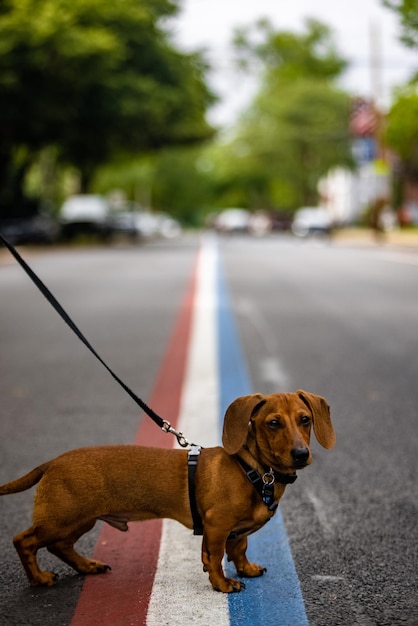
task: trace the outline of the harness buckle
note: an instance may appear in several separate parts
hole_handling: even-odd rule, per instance
[[[183,433],[175,430],[167,420],[163,420],[163,425],[162,423],[161,429],[167,434],[169,433],[175,435],[176,438],[179,445],[184,448],[188,447],[189,445],[193,445],[195,444],[190,444],[189,442],[183,434]]]
[[[260,475],[257,470],[253,469],[248,470],[246,473],[248,479],[253,485],[260,481]]]

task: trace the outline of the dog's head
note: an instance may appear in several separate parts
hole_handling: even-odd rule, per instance
[[[300,469],[311,463],[312,455],[309,445],[312,425],[317,441],[325,448],[330,449],[335,445],[335,435],[331,421],[329,406],[324,398],[299,389],[296,393],[280,393],[267,395],[255,394],[237,398],[227,409],[224,420],[222,441],[226,453],[233,455],[246,445],[259,462],[278,470],[291,470]]]

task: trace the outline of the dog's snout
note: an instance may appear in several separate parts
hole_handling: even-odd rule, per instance
[[[303,448],[296,448],[292,449],[291,453],[292,457],[296,464],[301,465],[302,465],[308,461],[309,455],[309,449],[305,447],[301,447]]]

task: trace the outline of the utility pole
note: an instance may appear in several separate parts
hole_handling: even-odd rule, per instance
[[[370,77],[371,95],[376,108],[380,110],[383,104],[382,66],[382,41],[380,24],[375,21],[371,21],[369,25],[369,49],[370,71]]]

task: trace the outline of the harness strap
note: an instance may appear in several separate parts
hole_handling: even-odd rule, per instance
[[[192,446],[188,453],[188,477],[189,495],[189,499],[193,522],[193,535],[203,535],[203,522],[197,508],[195,485],[195,478],[198,460],[201,450],[201,446],[192,445]]]
[[[278,506],[274,499],[274,481],[283,484],[290,484],[294,483],[297,477],[296,473],[291,475],[283,474],[273,470],[267,470],[265,475],[272,480],[263,480],[263,477],[239,456],[234,456],[244,470],[249,481],[255,488],[270,511],[274,512]],[[195,480],[197,465],[202,447],[192,444],[188,454],[188,482],[190,507],[193,521],[193,535],[203,535],[203,522],[198,510],[196,499]],[[248,532],[249,530],[232,531],[226,541],[231,541]]]
[[[297,477],[296,473],[291,474],[287,474],[281,473],[275,470],[270,469],[266,469],[266,473],[274,475],[274,482],[287,485],[288,484],[292,484],[296,481]],[[257,482],[259,485],[257,478],[262,482],[262,478],[258,472],[258,471],[253,469],[246,461],[237,455],[234,455],[236,459],[245,471],[249,480],[253,483],[253,480],[249,477],[249,473]]]
[[[263,477],[245,461],[237,455],[234,456],[244,470],[249,481],[255,488],[261,497],[264,503],[270,511],[274,511],[277,509],[278,505],[274,498],[274,483],[277,482],[285,485],[294,483],[297,477],[296,473],[291,475],[283,474],[272,469],[271,468],[267,470]]]

